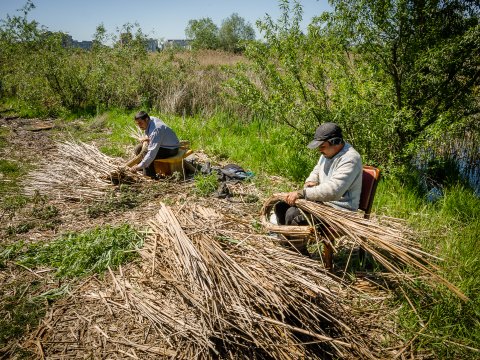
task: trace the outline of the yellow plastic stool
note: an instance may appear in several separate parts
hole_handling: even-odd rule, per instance
[[[176,155],[168,158],[162,159],[158,159],[154,160],[154,167],[155,173],[161,177],[169,176],[176,172],[180,172],[184,177],[185,175],[183,163],[183,159],[188,156],[192,153],[191,149],[180,148]]]

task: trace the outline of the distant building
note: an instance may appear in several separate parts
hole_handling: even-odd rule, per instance
[[[147,39],[147,51],[154,52],[155,52],[159,49],[158,44],[158,40],[151,38],[149,39]]]
[[[183,39],[167,39],[163,44],[162,49],[174,48],[178,48],[182,49],[191,50],[191,40]]]
[[[90,50],[93,46],[93,41],[78,41],[74,40],[72,46],[72,47],[81,48],[86,50]]]
[[[93,41],[79,41],[73,40],[72,36],[68,34],[63,33],[59,33],[61,37],[62,46],[68,48],[68,47],[81,48],[86,50],[90,50],[93,46]],[[51,32],[46,32],[47,36],[50,36],[56,34]]]

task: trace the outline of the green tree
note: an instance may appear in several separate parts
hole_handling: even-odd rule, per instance
[[[245,47],[243,43],[244,41],[255,40],[255,32],[252,26],[236,13],[234,13],[228,18],[223,20],[219,32],[219,37],[220,45],[224,50],[234,52],[238,52],[243,51]]]
[[[211,18],[207,17],[208,18],[194,19],[190,20],[185,30],[185,33],[188,38],[192,40],[192,48],[197,49],[217,49],[219,45],[218,31],[218,27],[214,24]]]
[[[394,98],[393,105],[395,113],[391,123],[395,137],[391,137],[395,142],[394,151],[408,158],[409,152],[419,140],[431,134],[442,132],[454,126],[474,121],[474,115],[479,113],[480,107],[478,96],[480,81],[480,29],[479,22],[480,6],[478,1],[468,0],[436,0],[432,1],[412,0],[332,0],[333,13],[324,17],[327,31],[341,40],[346,51],[356,54],[377,67],[379,73],[387,76]]]
[[[428,2],[404,0],[333,0],[333,12],[323,14],[312,22],[305,33],[300,28],[302,10],[299,2],[283,0],[279,3],[282,13],[276,23],[268,16],[257,24],[267,43],[251,43],[245,54],[252,61],[240,67],[227,85],[232,100],[239,102],[258,116],[287,124],[295,130],[292,134],[310,134],[320,122],[335,121],[343,127],[348,140],[361,151],[365,161],[385,167],[389,164],[409,164],[419,145],[424,144],[425,139],[445,133],[473,127],[479,111],[480,39],[478,20],[478,6],[472,1],[438,1]]]
[[[147,52],[147,37],[142,31],[141,27],[138,23],[130,24],[132,23],[127,23],[123,25],[121,30],[117,29],[118,36],[114,47],[120,47],[130,49],[137,52],[139,54]],[[97,32],[98,30],[102,31],[101,25],[100,27],[97,27]]]

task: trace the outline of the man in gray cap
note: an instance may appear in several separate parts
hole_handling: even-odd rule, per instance
[[[314,140],[308,144],[308,148],[317,149],[321,154],[319,161],[306,180],[302,190],[288,193],[286,200],[287,204],[291,206],[286,210],[285,219],[279,218],[279,222],[288,225],[297,225],[306,224],[306,220],[298,209],[294,206],[297,199],[304,199],[323,202],[337,208],[354,211],[358,209],[362,184],[362,162],[359,153],[349,144],[344,142],[341,128],[335,123],[327,122],[319,126],[316,130]]]

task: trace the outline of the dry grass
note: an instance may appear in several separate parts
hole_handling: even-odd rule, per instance
[[[210,66],[231,66],[235,65],[239,63],[243,63],[249,61],[241,54],[236,54],[219,50],[205,50],[189,51],[180,51],[175,53],[175,58],[186,60],[195,60],[200,65],[205,67]],[[161,54],[157,56],[164,56]]]
[[[154,218],[149,221],[150,233],[141,254],[143,262],[113,273],[103,281],[92,278],[67,299],[59,302],[53,307],[39,328],[30,338],[28,344],[40,356],[48,358],[70,358],[86,356],[118,358],[125,356],[136,358],[150,358],[167,357],[191,359],[228,358],[266,358],[283,359],[316,358],[375,359],[392,357],[396,351],[383,349],[381,341],[395,341],[395,335],[380,337],[381,332],[387,335],[386,323],[378,320],[384,298],[373,298],[348,286],[324,270],[320,263],[279,246],[269,237],[256,232],[249,225],[229,214],[223,214],[210,208],[186,204],[171,208],[162,205]]]

